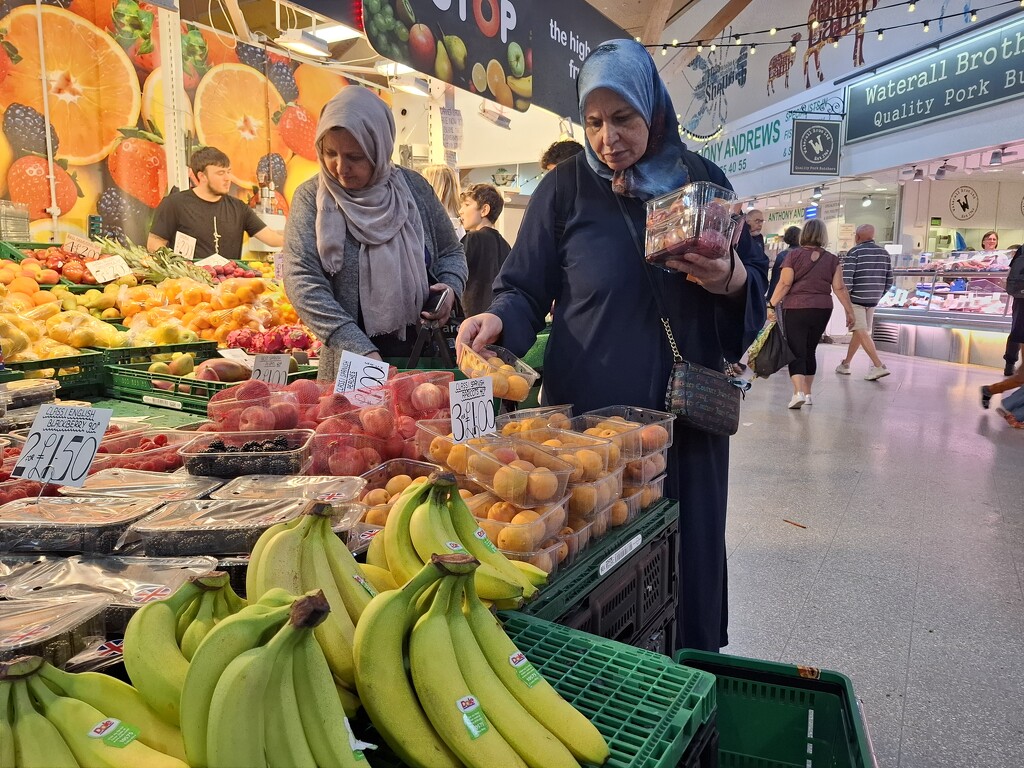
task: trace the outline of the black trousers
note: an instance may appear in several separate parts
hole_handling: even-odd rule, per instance
[[[1021,344],[1024,344],[1024,299],[1013,298],[1011,310],[1012,315],[1011,330],[1008,336],[1005,350],[1004,359],[1010,367],[1016,364],[1019,356]]]
[[[816,308],[812,309],[783,309],[785,330],[789,345],[795,357],[789,365],[789,374],[813,376],[816,372],[816,348],[826,328],[832,312],[832,308],[824,309]]]

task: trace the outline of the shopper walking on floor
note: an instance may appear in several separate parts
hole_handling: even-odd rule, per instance
[[[784,265],[786,256],[794,249],[799,247],[799,241],[801,233],[801,229],[796,226],[790,226],[785,231],[783,235],[783,239],[787,247],[776,255],[775,259],[772,265],[768,289],[766,298],[770,298],[778,284],[781,277],[781,270]]]
[[[1009,265],[1009,274],[1006,285],[1007,292],[1010,296],[1012,319],[1010,332],[1008,336],[1004,356],[1005,363],[1004,376],[1012,377],[1024,340],[1024,245],[1016,249]]]
[[[495,187],[487,184],[475,184],[463,194],[459,211],[461,220],[467,231],[462,241],[469,270],[469,275],[462,301],[466,316],[473,315],[487,310],[493,298],[493,283],[511,248],[509,244],[495,227],[504,205],[501,195]]]
[[[853,334],[845,359],[836,367],[836,374],[851,375],[850,365],[857,351],[862,347],[871,361],[871,367],[864,379],[872,381],[885,377],[890,373],[879,357],[871,335],[875,307],[892,286],[894,281],[891,259],[886,249],[874,242],[875,230],[869,223],[857,227],[855,234],[855,245],[847,254],[843,261],[843,278],[852,302],[854,317]]]
[[[724,358],[737,361],[763,325],[767,261],[753,246],[745,226],[736,251],[726,258],[710,259],[692,252],[666,263],[671,273],[646,265],[633,232],[644,232],[645,202],[699,179],[730,186],[721,169],[683,147],[670,97],[647,50],[630,39],[604,42],[583,63],[578,81],[581,118],[586,130],[586,150],[544,176],[534,193],[513,248],[495,284],[495,298],[488,312],[464,320],[456,346],[478,349],[496,341],[520,356],[531,347],[553,301],[557,302],[544,361],[544,403],[572,403],[579,412],[616,404],[665,409],[666,385],[673,361],[650,282],[662,293],[681,354],[688,361],[722,370]],[[665,495],[679,500],[681,530],[678,646],[716,650],[728,643],[725,541],[729,440],[675,423]]]
[[[845,308],[848,329],[854,326],[854,311],[843,278],[838,257],[825,249],[827,242],[827,229],[823,220],[813,219],[806,223],[800,238],[800,247],[790,252],[782,269],[779,284],[768,302],[769,318],[774,319],[776,307],[782,304],[782,317],[787,339],[795,358],[788,366],[794,393],[788,405],[789,409],[798,409],[805,405],[811,406],[813,381],[817,370],[816,350],[832,313],[832,292],[836,295]]]

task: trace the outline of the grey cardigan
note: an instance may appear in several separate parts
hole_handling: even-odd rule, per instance
[[[342,351],[347,350],[364,355],[376,352],[377,348],[359,325],[359,275],[358,260],[359,244],[350,236],[346,242],[344,267],[331,278],[324,271],[316,244],[317,189],[319,181],[316,176],[298,187],[293,198],[284,236],[283,257],[285,291],[301,320],[324,344],[320,362],[320,379],[334,380]],[[447,213],[428,182],[416,172],[399,167],[408,182],[421,216],[430,263],[430,273],[434,281],[448,284],[461,298],[468,276],[468,268],[463,248],[457,237]]]

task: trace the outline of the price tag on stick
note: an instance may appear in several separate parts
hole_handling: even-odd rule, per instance
[[[100,245],[93,241],[75,234],[69,233],[66,237],[62,247],[66,252],[80,255],[89,258],[98,259],[101,255]]]
[[[493,383],[490,376],[449,382],[451,410],[451,422],[453,438],[456,443],[461,443],[486,434],[493,434],[496,430],[493,402]]]
[[[44,483],[82,487],[112,414],[111,409],[103,409],[45,404],[40,407],[11,475],[12,479],[21,479]]]
[[[117,255],[85,263],[85,266],[99,284],[109,283],[117,279],[132,274],[131,269],[123,257]]]
[[[379,394],[368,390],[372,390],[381,387],[387,382],[389,367],[387,363],[344,350],[340,362],[334,390],[336,394],[355,393],[349,396],[354,405],[361,407],[381,404],[384,398],[383,391]]]
[[[287,379],[291,360],[291,355],[275,354],[256,354],[251,378],[261,380],[269,384],[284,386],[288,383]]]

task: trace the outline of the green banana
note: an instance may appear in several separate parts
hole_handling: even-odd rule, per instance
[[[189,765],[193,768],[207,768],[207,742],[210,705],[218,680],[231,662],[243,653],[259,646],[270,632],[276,633],[288,619],[292,605],[272,607],[257,602],[220,623],[204,638],[190,664],[181,693],[181,732]]]
[[[230,583],[224,587],[223,593],[229,615],[233,615],[247,606],[248,602],[237,594]],[[257,598],[253,598],[254,603]]]
[[[13,691],[13,682],[0,681],[0,768],[17,768],[14,735],[12,722],[13,722],[11,695]]]
[[[275,587],[281,588],[292,594],[300,594],[310,588],[303,589],[300,570],[304,552],[303,548],[305,540],[315,520],[309,515],[302,515],[295,526],[282,531],[268,542],[260,559],[259,570],[255,586],[256,591],[250,595],[250,599],[259,597],[269,589]]]
[[[446,508],[452,528],[467,551],[484,565],[492,566],[504,578],[523,587],[523,598],[528,600],[534,597],[537,592],[537,586],[518,568],[496,548],[479,526],[474,516],[455,486],[448,493]]]
[[[465,604],[463,610],[477,643],[491,667],[505,686],[532,716],[547,727],[555,737],[565,745],[581,763],[601,765],[609,758],[609,748],[604,738],[591,722],[562,698],[556,690],[538,674],[504,631],[496,619],[480,601],[472,581],[467,580],[465,587]]]
[[[198,596],[201,588],[193,582],[188,582],[166,600],[150,603],[144,606],[131,618],[125,631],[123,660],[130,679],[143,698],[160,717],[172,725],[178,725],[181,689],[190,663],[182,654],[176,641],[177,612],[189,601]]]
[[[361,708],[361,703],[357,695],[345,686],[334,681],[334,687],[341,701],[343,709],[347,717],[354,718]]]
[[[202,594],[186,605],[183,609],[177,616],[175,637],[178,644],[180,646],[184,633],[195,619],[202,602]]]
[[[26,681],[18,680],[11,683],[13,697],[14,717],[12,726],[17,768],[78,768],[78,762],[54,724],[36,710],[30,697]]]
[[[215,605],[219,592],[212,590],[203,592],[199,599],[199,608],[194,619],[184,631],[180,644],[181,655],[187,660],[191,660],[196,649],[202,640],[215,625],[214,614]]]
[[[383,532],[378,534],[384,536],[384,543],[389,569],[399,585],[404,584],[415,576],[423,567],[423,562],[420,558],[410,537],[409,524],[414,511],[429,493],[432,486],[429,480],[408,487],[393,505],[386,522]]]
[[[457,578],[446,577],[441,582],[431,607],[417,622],[412,631],[409,643],[409,664],[415,690],[423,709],[439,735],[463,763],[469,768],[526,768],[526,764],[486,717],[476,692],[471,691],[459,668],[458,655],[448,627],[447,613]]]
[[[409,615],[420,593],[441,578],[443,572],[440,566],[433,562],[421,568],[419,572],[400,589],[380,594],[372,600],[357,625],[353,650],[356,669],[356,683],[360,701],[379,733],[404,763],[419,768],[461,768],[461,763],[438,735],[420,706],[416,693],[405,671],[404,647],[410,624]]]
[[[366,560],[367,564],[373,565],[384,570],[390,571],[386,555],[385,538],[382,530],[376,533],[371,539],[366,554]]]
[[[299,710],[299,703],[294,676],[294,669],[297,657],[296,650],[306,639],[307,632],[297,635],[294,641],[281,651],[275,663],[266,692],[266,698],[273,703],[265,708],[265,741],[267,762],[270,767],[283,766],[290,768],[318,768],[305,731]],[[329,673],[326,682],[330,685]],[[332,727],[339,728],[336,722]]]
[[[296,595],[291,594],[280,588],[272,588],[266,592],[263,596],[249,604],[248,608],[256,605],[260,605],[270,607],[279,607],[290,606],[296,599]]]
[[[207,747],[207,765],[211,768],[267,768],[265,706],[278,706],[276,701],[267,701],[268,687],[282,653],[289,653],[287,660],[291,662],[289,650],[330,609],[322,595],[300,598],[292,607],[288,620],[265,645],[246,651],[229,663],[217,682],[210,705],[210,716]]]
[[[276,524],[267,529],[259,538],[250,554],[249,563],[246,573],[246,597],[249,602],[255,602],[260,596],[257,592],[257,581],[260,570],[263,554],[270,541],[280,533],[298,524],[299,517],[285,522]]]
[[[316,765],[340,768],[356,768],[358,762],[350,746],[346,729],[340,727],[347,716],[339,690],[332,684],[330,669],[319,645],[313,637],[306,637],[300,641],[294,652],[293,671],[295,690],[298,700],[298,711],[302,723],[297,733],[304,734]]]
[[[354,627],[363,612],[377,592],[353,557],[351,553],[332,530],[329,517],[321,517],[317,530],[336,584]]]
[[[498,731],[531,768],[578,768],[578,763],[570,751],[540,722],[524,708],[495,674],[482,652],[462,611],[465,577],[461,577],[453,592],[447,615],[448,626],[457,655],[458,666],[470,690],[478,697],[480,705]]]
[[[110,719],[102,712],[77,698],[57,696],[37,675],[27,680],[31,694],[42,707],[48,720],[54,724],[79,765],[95,768],[123,768],[128,765],[137,768],[189,768],[182,760],[157,751],[136,740],[126,744],[110,745],[103,739],[95,737],[96,728]]]
[[[108,717],[118,719],[139,729],[138,740],[155,750],[182,760],[187,760],[180,730],[164,721],[153,712],[135,688],[109,675],[93,672],[69,673],[45,663],[39,671],[39,676],[59,694],[81,700],[98,710]]]

